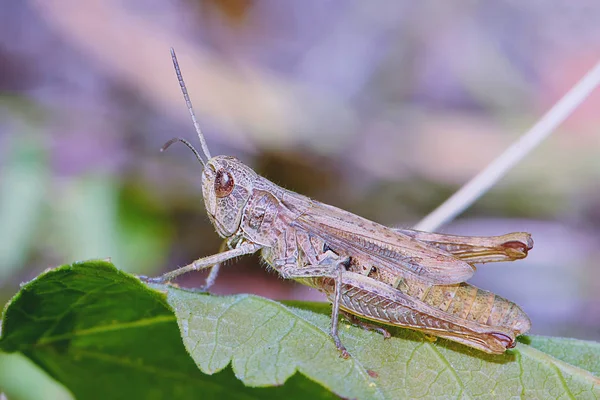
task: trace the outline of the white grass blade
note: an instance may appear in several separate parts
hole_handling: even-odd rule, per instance
[[[528,131],[523,135],[503,153],[453,195],[416,225],[414,229],[424,231],[433,231],[450,221],[467,208],[503,177],[506,173],[555,130],[593,91],[600,83],[600,61]]]

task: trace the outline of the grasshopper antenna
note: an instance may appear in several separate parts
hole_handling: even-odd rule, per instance
[[[201,157],[199,153],[193,146],[190,142],[185,139],[177,137],[170,140],[163,145],[160,150],[162,152],[164,151],[174,143],[176,142],[180,142],[187,146],[195,155],[196,157],[203,166],[203,167],[207,166],[205,162]]]
[[[212,158],[209,151],[203,134],[197,119],[185,84],[183,78],[175,52],[173,48],[170,48],[171,56],[180,86],[182,92],[190,115],[201,144],[202,149],[205,156],[208,160]],[[198,159],[205,165],[205,163],[202,159],[199,154],[189,142],[180,138],[174,138],[165,144],[161,150],[162,151],[167,149],[172,143],[179,141],[183,143],[193,150]]]

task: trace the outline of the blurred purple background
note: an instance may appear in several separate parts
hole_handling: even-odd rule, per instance
[[[212,153],[236,155],[271,180],[290,189],[388,225],[410,227],[448,197],[530,127],[600,58],[600,3],[589,1],[516,2],[307,1],[299,2],[260,1],[56,0],[5,1],[0,10],[0,299],[3,305],[18,289],[18,285],[50,267],[83,259],[110,257],[120,269],[151,276],[216,252],[221,242],[205,215],[200,182],[201,166],[184,146],[175,146],[161,155],[158,148],[174,135],[197,141],[171,65],[169,46],[176,49],[186,82]],[[600,340],[600,95],[597,90],[554,134],[477,203],[442,232],[485,236],[525,230],[532,233],[536,244],[528,259],[512,263],[481,266],[471,282],[519,303],[533,320],[532,333]],[[246,257],[222,269],[214,293],[255,293],[278,299],[323,299],[316,291],[265,272],[257,257]],[[182,285],[199,286],[205,275],[196,272],[179,281]]]

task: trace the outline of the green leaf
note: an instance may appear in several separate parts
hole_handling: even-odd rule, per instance
[[[286,305],[255,296],[241,295],[220,297],[190,292],[168,286],[157,285],[151,290],[132,276],[116,270],[110,263],[95,261],[64,266],[43,274],[22,288],[5,310],[0,349],[24,353],[65,386],[78,398],[217,398],[226,395],[230,398],[335,398],[332,393],[348,398],[415,398],[424,397],[505,398],[513,396],[528,398],[600,398],[600,381],[597,376],[600,347],[597,343],[540,337],[528,337],[514,349],[501,356],[492,356],[442,339],[433,343],[411,330],[392,329],[393,338],[384,341],[380,335],[341,323],[341,338],[353,357],[347,360],[341,359],[329,335],[329,307],[321,304],[296,302]]]
[[[530,336],[527,343],[531,346],[567,363],[588,370],[598,377],[600,375],[600,343],[567,338],[553,338],[537,336]]]
[[[184,349],[174,315],[165,300],[164,294],[148,288],[133,276],[116,270],[112,264],[99,260],[60,267],[45,273],[22,287],[21,291],[9,302],[4,312],[0,348],[7,352],[20,352],[42,367],[47,373],[67,387],[79,399],[113,399],[210,398],[221,399],[225,396],[234,399],[302,398],[329,399],[336,398],[330,392],[300,375],[293,376],[285,386],[276,388],[248,388],[234,377],[230,368],[211,377],[201,373]]]
[[[579,342],[588,344],[578,368],[561,361],[524,343],[502,356],[489,355],[442,339],[433,344],[419,334],[405,329],[390,330],[395,337],[384,341],[381,335],[345,325],[341,332],[342,340],[352,355],[351,360],[341,360],[328,334],[330,317],[314,310],[322,311],[322,307],[310,304],[302,308],[288,307],[260,297],[244,295],[219,297],[197,294],[170,288],[168,300],[175,311],[186,347],[200,368],[209,374],[224,368],[231,360],[236,376],[249,385],[263,385],[280,384],[296,369],[344,397],[371,398],[466,397],[483,397],[506,398],[519,395],[528,398],[557,398],[564,395],[576,398],[597,398],[600,394],[600,380],[589,372],[600,357],[600,349],[597,343]],[[559,343],[561,339],[533,337],[537,345],[549,340]],[[561,348],[568,353],[568,343]]]

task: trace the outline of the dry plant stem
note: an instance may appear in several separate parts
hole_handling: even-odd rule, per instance
[[[414,230],[425,231],[433,231],[450,221],[467,208],[503,177],[506,173],[555,130],[587,97],[600,83],[600,62],[599,62],[527,132],[523,135],[495,160],[452,196],[415,226]]]

